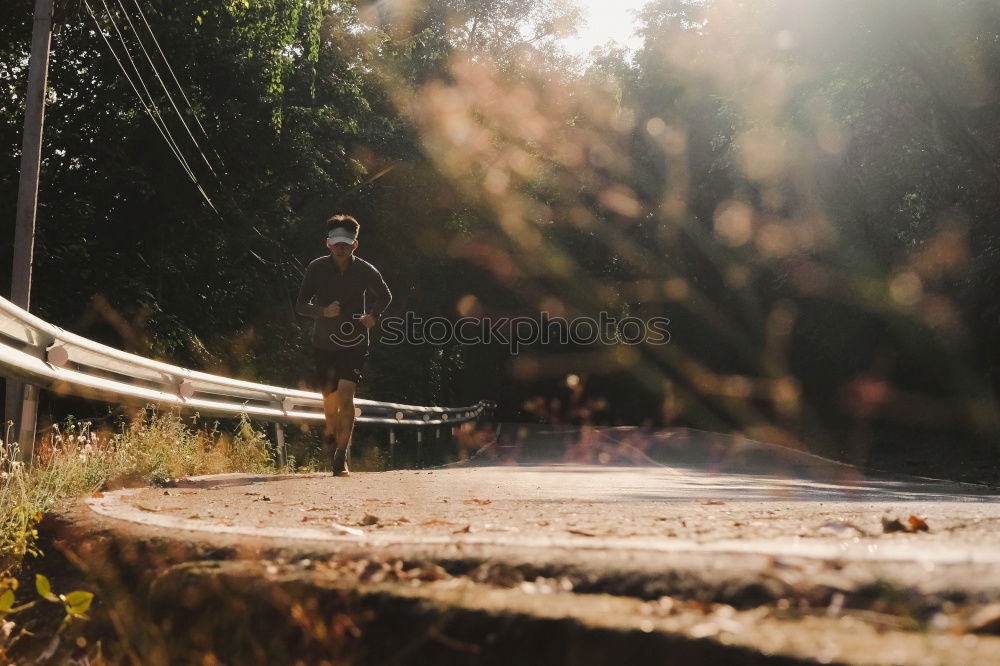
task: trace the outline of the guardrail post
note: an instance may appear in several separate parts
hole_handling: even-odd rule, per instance
[[[287,457],[285,437],[283,426],[280,422],[275,422],[276,442],[276,446],[278,455],[279,467],[283,470],[285,469],[287,462]]]
[[[39,389],[31,384],[23,384],[22,407],[20,417],[17,422],[19,426],[17,434],[23,461],[32,461],[34,456],[36,428],[37,424],[37,410],[39,395]]]
[[[423,432],[418,426],[417,435],[417,466],[420,467],[423,465],[422,450]]]
[[[394,454],[396,442],[395,437],[395,430],[392,428],[390,428],[389,433],[389,445],[390,449],[389,454],[389,468],[394,470]]]

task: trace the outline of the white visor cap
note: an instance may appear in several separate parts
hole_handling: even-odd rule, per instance
[[[335,229],[330,232],[327,237],[328,240],[331,245],[340,243],[353,244],[356,240],[356,236],[345,229]]]

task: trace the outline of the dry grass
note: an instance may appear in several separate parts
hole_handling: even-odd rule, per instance
[[[27,554],[36,555],[37,524],[43,515],[62,502],[110,487],[169,484],[173,479],[191,475],[230,472],[266,472],[274,469],[267,438],[243,417],[233,435],[221,432],[216,425],[189,425],[176,414],[147,409],[139,412],[116,433],[98,434],[88,422],[76,423],[71,421],[62,427],[54,427],[52,434],[40,443],[35,459],[28,465],[21,463],[18,444],[0,442],[0,573],[16,569]]]

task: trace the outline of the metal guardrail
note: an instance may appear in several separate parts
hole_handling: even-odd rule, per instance
[[[57,393],[69,393],[121,404],[157,404],[217,417],[233,417],[245,414],[254,419],[278,423],[323,421],[322,396],[316,393],[237,380],[174,366],[106,346],[55,326],[0,298],[0,374]],[[468,407],[429,407],[355,399],[356,423],[393,427],[406,426],[421,428],[467,422],[477,419],[496,406],[487,400]],[[395,444],[394,432],[390,431],[390,443]],[[278,438],[284,439],[279,425]]]

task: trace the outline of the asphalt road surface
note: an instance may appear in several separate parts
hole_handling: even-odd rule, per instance
[[[331,543],[354,541],[376,546],[389,543],[507,545],[522,547],[674,552],[680,551],[745,553],[859,560],[910,561],[931,564],[1000,562],[1000,497],[987,488],[929,480],[888,480],[852,478],[848,483],[787,478],[730,471],[723,473],[668,466],[620,467],[569,465],[476,467],[355,474],[343,479],[321,474],[275,476],[227,475],[187,479],[173,489],[145,488],[113,491],[87,500],[91,510],[105,517],[177,530],[309,540]]]
[[[231,474],[185,479],[172,488],[132,488],[99,493],[75,509],[67,522],[78,532],[140,543],[199,543],[184,559],[195,567],[174,574],[200,590],[226,576],[225,593],[267,585],[337,585],[379,599],[416,597],[453,610],[464,608],[475,616],[487,608],[503,617],[570,619],[570,626],[617,632],[630,647],[636,631],[698,642],[711,638],[721,651],[737,645],[753,664],[757,654],[825,662],[899,664],[1000,663],[1000,495],[992,488],[926,479],[865,476],[854,468],[776,450],[756,449],[749,456],[709,456],[668,465],[637,455],[647,464],[469,464],[435,469],[361,473],[338,479],[328,474],[266,475]],[[221,546],[228,562],[204,567],[206,545]],[[159,604],[185,597],[167,584]],[[720,652],[703,663],[745,663]]]

